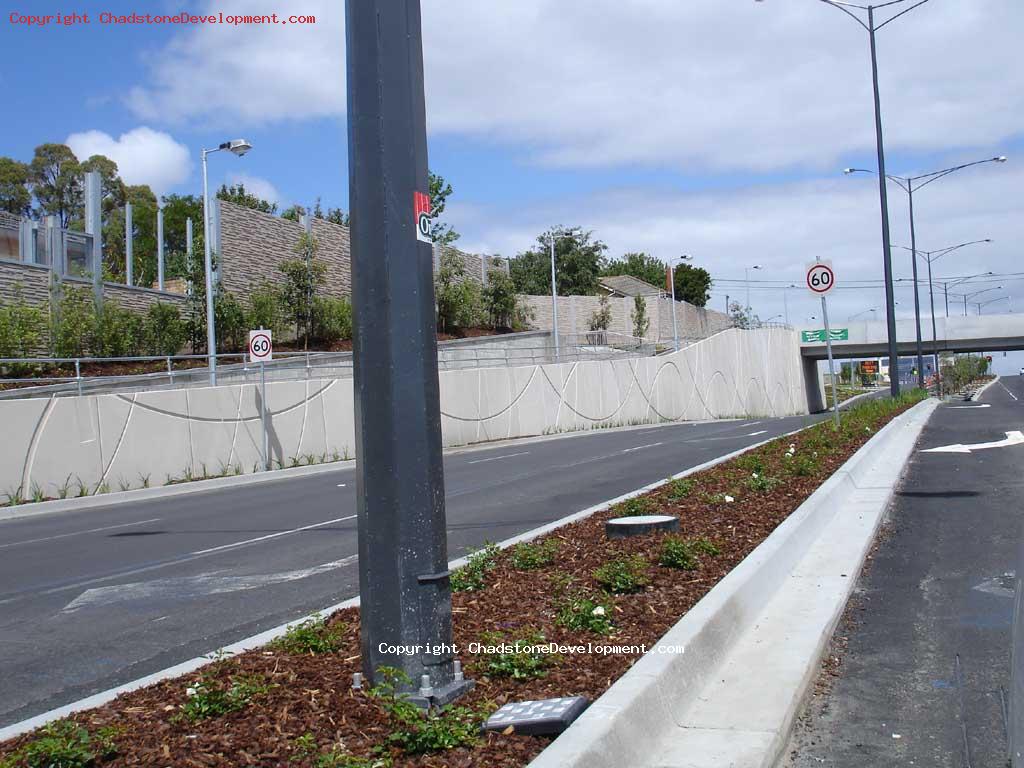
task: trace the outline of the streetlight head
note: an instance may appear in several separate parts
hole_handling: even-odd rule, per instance
[[[226,143],[228,144],[227,149],[237,156],[241,157],[248,153],[252,149],[252,145],[245,139],[237,139]]]
[[[849,175],[852,174],[856,172],[856,169],[852,168],[846,168],[842,170],[845,175]]]
[[[1001,156],[994,158],[994,161],[1000,163],[1004,163],[1008,161],[1008,157],[1004,156]]]

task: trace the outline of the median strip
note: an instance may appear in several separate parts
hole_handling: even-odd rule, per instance
[[[646,653],[658,649],[660,638],[763,541],[849,457],[910,402],[872,401],[846,415],[838,433],[827,423],[763,445],[732,460],[659,487],[502,551],[494,546],[473,555],[453,576],[454,639],[468,676],[478,681],[475,691],[459,700],[457,709],[410,720],[393,693],[393,677],[374,688],[351,689],[352,674],[360,670],[357,608],[341,610],[318,624],[295,630],[305,640],[287,650],[274,645],[220,660],[202,670],[129,693],[97,709],[71,715],[72,728],[97,740],[110,733],[109,758],[98,754],[94,764],[325,765],[328,757],[348,766],[525,765],[551,743],[549,738],[501,732],[479,735],[477,726],[502,703],[580,695],[596,700]],[[669,514],[680,519],[680,532],[607,541],[604,522],[619,515]],[[38,731],[0,745],[0,756],[19,768],[42,738]]]

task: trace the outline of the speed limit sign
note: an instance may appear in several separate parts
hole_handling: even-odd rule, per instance
[[[806,273],[806,284],[809,290],[813,295],[821,297],[826,296],[835,286],[835,275],[832,267],[831,262],[816,262],[808,265]]]
[[[273,356],[272,333],[270,330],[251,330],[249,336],[249,352],[250,362],[267,362],[272,360]]]

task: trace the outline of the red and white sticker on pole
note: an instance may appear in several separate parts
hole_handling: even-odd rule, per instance
[[[420,192],[414,192],[414,211],[417,240],[421,242],[432,243],[430,219],[432,211],[430,195]]]
[[[812,294],[819,297],[825,297],[835,286],[835,274],[833,270],[831,261],[822,261],[808,264],[806,274],[806,283],[807,287]]]

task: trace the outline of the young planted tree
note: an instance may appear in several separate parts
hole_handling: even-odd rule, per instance
[[[588,324],[590,331],[604,331],[608,329],[612,320],[612,312],[608,295],[602,295],[599,300],[599,308],[589,317]]]
[[[647,314],[647,307],[645,298],[639,295],[634,298],[633,323],[634,336],[640,339],[645,338],[650,326],[650,320]]]
[[[301,332],[304,339],[304,348],[308,349],[309,342],[312,335],[314,308],[317,295],[326,282],[326,266],[315,258],[319,247],[317,240],[303,232],[295,251],[304,257],[287,260],[281,263],[277,269],[286,277],[280,290],[281,300],[286,310],[294,320],[297,334]]]
[[[559,295],[594,295],[598,289],[598,278],[605,263],[604,256],[607,246],[601,241],[592,239],[594,233],[585,231],[578,227],[558,227],[541,234],[535,247],[518,255],[510,261],[510,272],[518,293],[533,295],[551,294],[550,253],[551,241],[555,239],[557,291]]]
[[[456,251],[445,250],[441,258],[440,268],[435,278],[435,295],[437,306],[438,329],[442,332],[448,332],[455,329],[472,327],[479,322],[482,308],[481,292],[479,287],[467,278],[467,273],[460,254]]]

